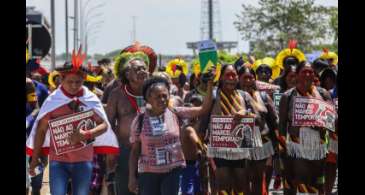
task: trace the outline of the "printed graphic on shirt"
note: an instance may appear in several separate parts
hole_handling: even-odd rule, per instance
[[[177,161],[178,160],[177,158],[178,148],[179,144],[175,143],[174,144],[170,144],[165,146],[157,147],[155,149],[156,161],[156,165],[164,165],[172,163]]]
[[[162,117],[150,117],[150,123],[152,131],[152,135],[155,136],[163,135],[167,130],[166,125],[164,122]]]

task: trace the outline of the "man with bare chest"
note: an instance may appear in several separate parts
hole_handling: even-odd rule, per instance
[[[116,191],[118,195],[132,194],[128,189],[128,162],[130,150],[129,136],[130,134],[130,126],[137,113],[143,112],[145,105],[142,94],[142,86],[143,82],[148,76],[148,65],[149,63],[148,58],[144,53],[140,52],[133,53],[125,52],[127,53],[122,53],[116,63],[116,70],[121,70],[116,74],[120,80],[122,84],[112,90],[108,99],[106,110],[110,123],[118,138],[120,149],[120,153],[117,161],[117,165],[115,175],[115,179]]]

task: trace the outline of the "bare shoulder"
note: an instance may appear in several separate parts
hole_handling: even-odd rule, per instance
[[[124,93],[122,91],[119,87],[112,89],[110,93],[109,99],[119,99],[123,98],[124,100],[125,96]]]

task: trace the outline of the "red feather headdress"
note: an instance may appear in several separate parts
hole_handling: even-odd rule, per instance
[[[144,53],[148,56],[149,60],[149,64],[148,65],[150,74],[151,73],[153,73],[155,69],[157,62],[157,56],[154,50],[150,47],[146,45],[142,45],[141,43],[137,42],[136,42],[131,45],[123,49],[120,53],[120,54],[126,52],[130,52],[132,53],[140,51]]]
[[[81,72],[86,73],[88,72],[87,69],[82,66],[83,63],[86,58],[86,54],[84,53],[82,53],[82,47],[81,45],[76,54],[74,49],[72,52],[71,59],[71,64],[70,62],[66,62],[63,67],[57,68],[55,69],[58,71],[62,74],[63,73],[76,73]]]

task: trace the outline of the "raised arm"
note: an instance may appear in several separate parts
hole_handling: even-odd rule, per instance
[[[211,109],[213,92],[213,80],[209,81],[208,80],[207,94],[204,98],[202,105],[198,107],[190,107],[185,109],[185,114],[184,112],[183,117],[194,118],[194,117],[198,117],[202,115],[207,114]]]

